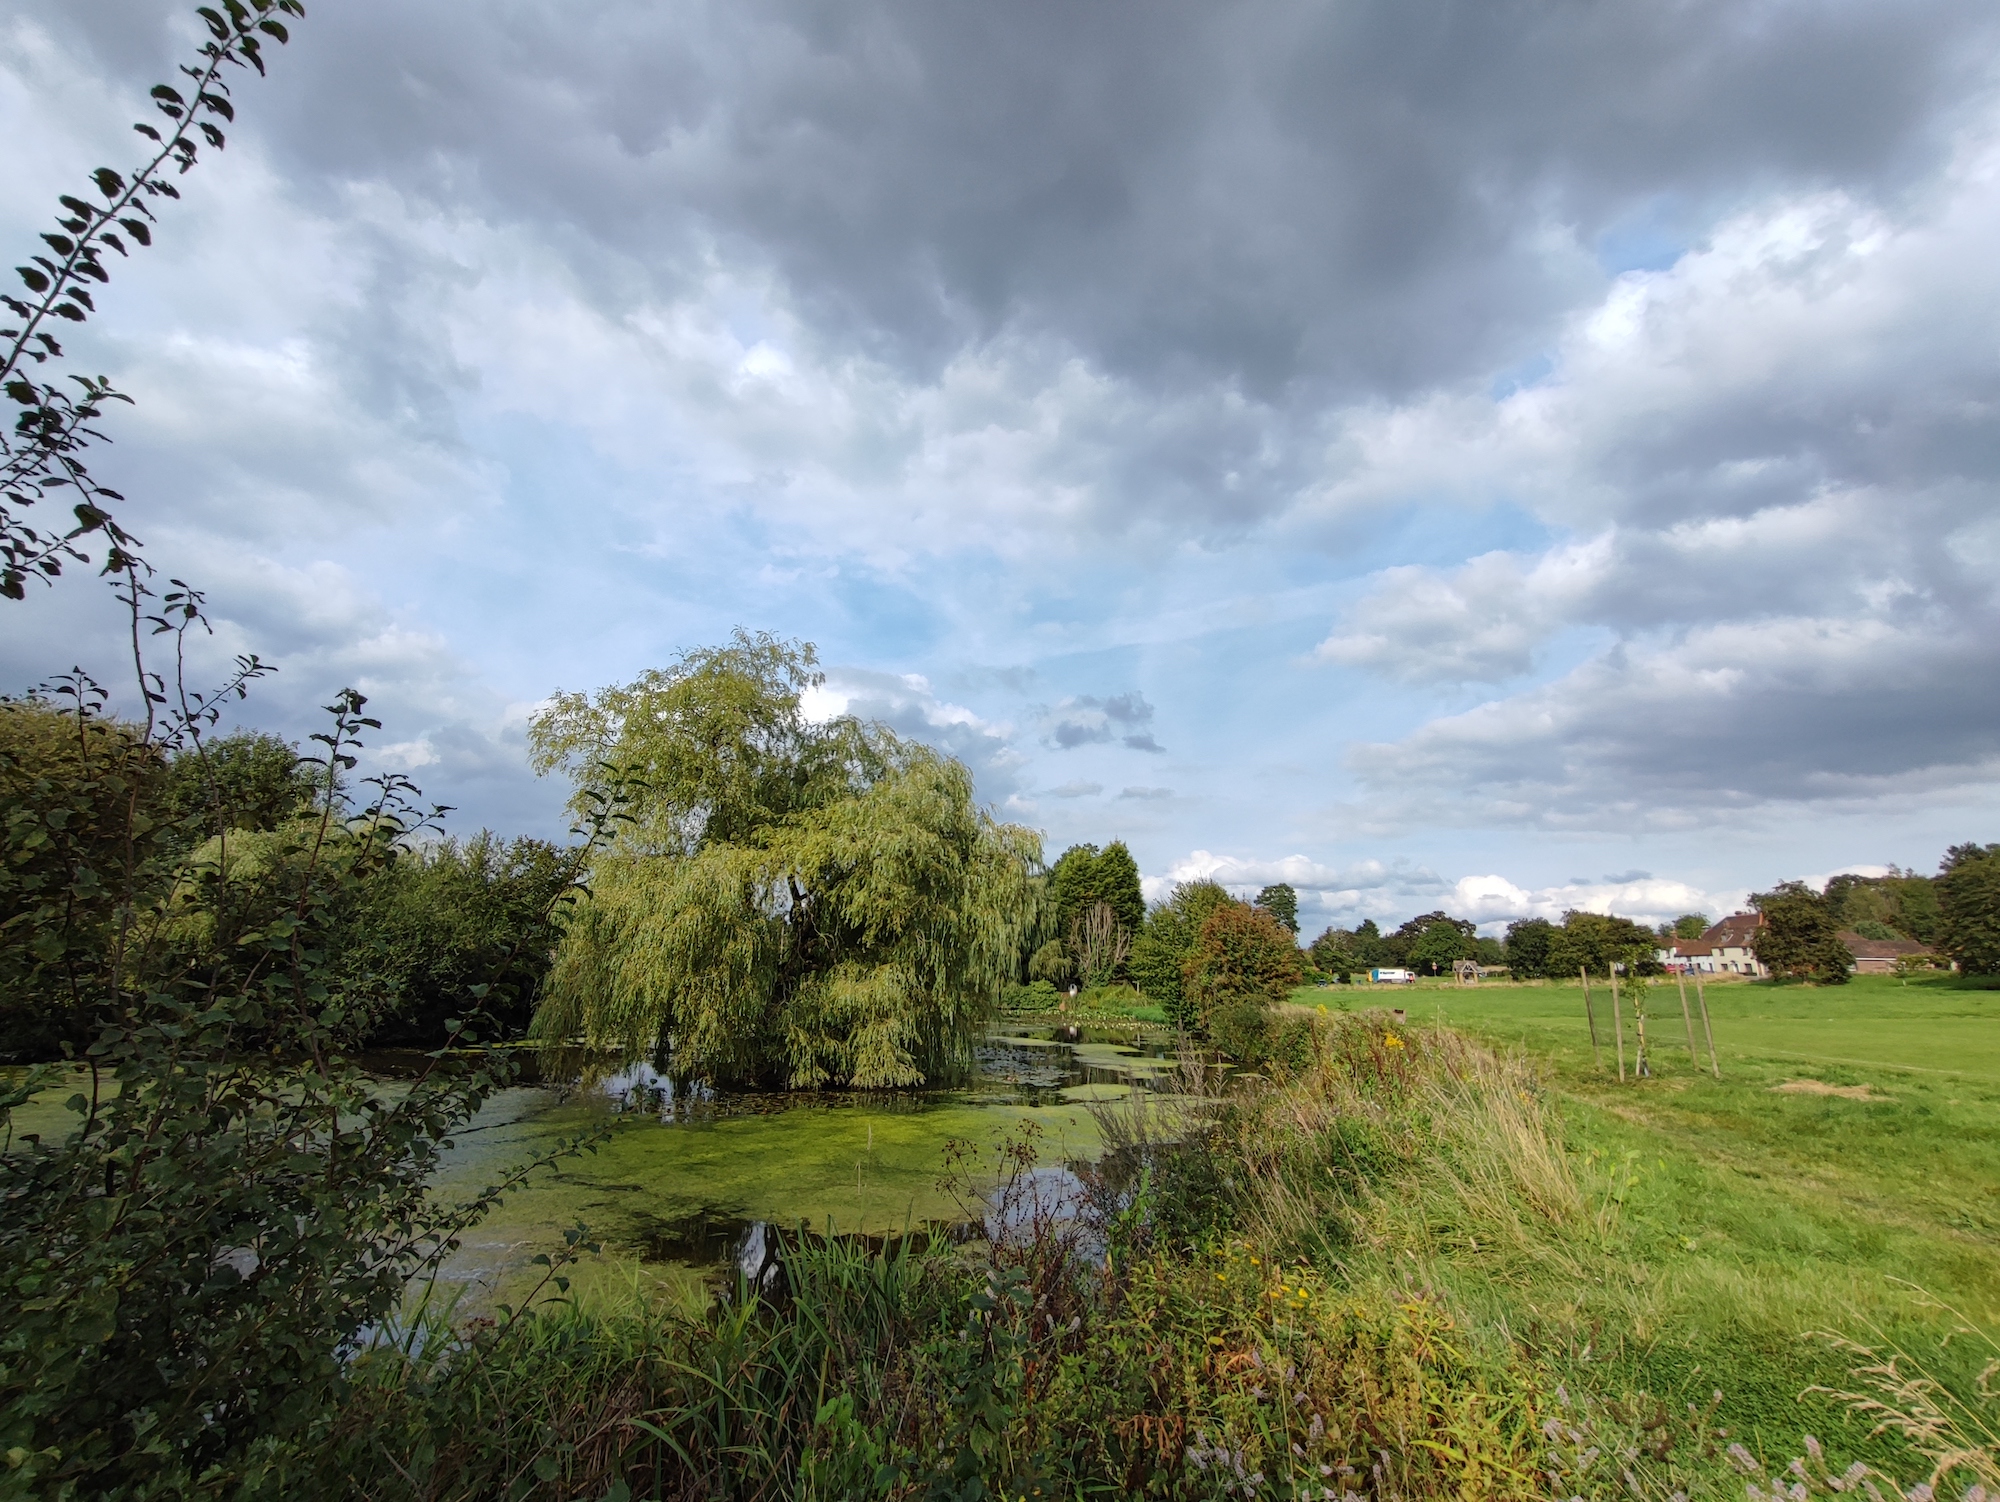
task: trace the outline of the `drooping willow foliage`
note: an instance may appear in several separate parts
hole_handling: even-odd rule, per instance
[[[801,700],[822,682],[811,645],[739,632],[728,646],[697,650],[625,687],[555,698],[531,728],[537,769],[568,771],[582,798],[614,778],[630,797],[631,823],[594,861],[590,900],[574,913],[561,943],[534,1029],[546,1045],[615,1050],[629,1057],[662,1056],[677,1077],[778,1086],[888,1088],[944,1083],[962,1074],[1034,920],[1042,886],[1039,836],[998,822],[975,806],[971,775],[960,762],[852,717],[814,723]]]

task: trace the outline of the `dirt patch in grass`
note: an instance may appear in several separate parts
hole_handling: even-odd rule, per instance
[[[1793,1079],[1771,1087],[1774,1092],[1838,1097],[1861,1101],[1888,1101],[1891,1097],[1873,1093],[1872,1087],[1866,1084],[1838,1086],[1814,1079]]]

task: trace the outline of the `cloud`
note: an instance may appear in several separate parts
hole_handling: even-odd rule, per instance
[[[1149,729],[1143,728],[1151,722],[1156,711],[1137,690],[1109,697],[1073,696],[1041,711],[1045,745],[1062,751],[1119,739],[1127,748],[1153,753],[1164,752]]]
[[[841,698],[967,758],[987,799],[1030,818],[1028,788],[1058,785],[1100,745],[1159,755],[1170,726],[1178,795],[1120,807],[1171,850],[1312,848],[1324,913],[1441,895],[1449,832],[1481,825],[1513,838],[1758,829],[1721,860],[1825,865],[1829,820],[1844,850],[1881,849],[1907,809],[1991,806],[2000,555],[2000,365],[2000,111],[1991,70],[2000,16],[1975,0],[1829,8],[1797,0],[1540,12],[1481,4],[1106,5],[996,13],[869,0],[833,12],[789,0],[667,10],[623,0],[587,12],[356,0],[312,13],[265,83],[246,81],[229,153],[204,160],[147,255],[122,264],[74,348],[139,396],[101,462],[163,568],[211,586],[227,647],[265,651],[287,669],[261,700],[288,727],[351,677],[391,711],[380,751],[481,816],[546,826],[552,793],[519,766],[522,715],[553,683],[621,679],[746,620],[822,642]],[[16,179],[0,227],[29,244],[49,196],[109,159],[191,35],[186,18],[131,0],[0,19],[0,110]],[[118,644],[84,577],[0,646],[16,682]],[[1076,683],[1145,687],[1028,708]]]
[[[1299,855],[1267,860],[1218,856],[1197,850],[1172,865],[1166,875],[1144,879],[1149,901],[1163,900],[1178,882],[1213,879],[1246,900],[1267,884],[1288,883],[1301,894],[1301,908],[1330,925],[1351,926],[1369,917],[1390,928],[1422,912],[1438,910],[1478,923],[1488,933],[1498,933],[1509,921],[1538,917],[1557,921],[1569,909],[1618,914],[1652,926],[1694,910],[1715,916],[1735,905],[1690,884],[1634,873],[1597,882],[1575,882],[1530,889],[1497,874],[1466,876],[1449,882],[1425,868],[1370,862],[1335,869]]]
[[[1067,799],[1097,796],[1104,791],[1103,784],[1086,781],[1072,781],[1048,790],[1050,796]]]
[[[883,723],[900,734],[934,746],[959,758],[972,770],[980,796],[990,803],[1021,809],[1021,759],[1010,743],[1011,726],[986,720],[967,707],[939,698],[924,675],[886,673],[848,665],[826,668],[824,685],[807,693],[807,712],[819,720],[842,714]],[[1056,796],[1074,796],[1058,789]]]
[[[1928,620],[1897,624],[1807,618],[1708,627],[1653,648],[1621,650],[1593,659],[1551,684],[1430,722],[1399,742],[1357,745],[1349,757],[1358,774],[1403,817],[1462,819],[1553,828],[1688,829],[1732,813],[1817,803],[1835,806],[1991,781],[2000,770],[2000,704],[1960,689],[1994,672],[1998,622],[1943,630]]]
[[[1524,674],[1535,665],[1536,649],[1572,617],[1604,575],[1608,537],[1566,547],[1530,561],[1501,551],[1483,555],[1446,574],[1420,566],[1399,566],[1381,571],[1372,587],[1316,650],[1322,660],[1369,669],[1410,683],[1445,683],[1495,681]]]
[[[2000,297],[1987,270],[2000,247],[2000,115],[1984,115],[1917,207],[1897,217],[1852,196],[1820,192],[1740,214],[1667,269],[1623,275],[1595,307],[1574,316],[1548,378],[1483,410],[1435,402],[1406,420],[1435,431],[1411,453],[1447,451],[1589,533],[1535,553],[1492,551],[1450,569],[1408,564],[1381,571],[1319,647],[1320,658],[1414,683],[1496,682],[1531,672],[1562,642],[1573,664],[1555,678],[1432,720],[1395,743],[1356,746],[1350,764],[1405,817],[1430,818],[1455,798],[1467,819],[1557,827],[1674,826],[1741,810],[1808,802],[1856,807],[1887,798],[1991,786],[2000,706],[1959,687],[2000,673],[2000,531],[1992,521],[2000,454],[1976,435],[2000,408],[2000,365],[1981,352],[2000,344]]]
[[[1207,850],[1196,850],[1171,864],[1165,876],[1147,879],[1149,901],[1166,896],[1178,882],[1211,880],[1246,898],[1265,885],[1288,883],[1300,892],[1304,906],[1339,911],[1374,896],[1428,890],[1441,885],[1433,875],[1425,870],[1371,860],[1342,867],[1331,867],[1303,855],[1266,859],[1217,855]]]
[[[1559,921],[1567,910],[1620,915],[1652,927],[1692,911],[1720,917],[1725,907],[1712,894],[1682,882],[1654,879],[1640,872],[1623,877],[1607,877],[1602,883],[1575,883],[1532,889],[1523,888],[1498,875],[1470,876],[1456,881],[1442,907],[1454,916],[1468,918],[1492,932],[1512,920],[1538,918]]]
[[[1170,799],[1175,795],[1171,788],[1146,786],[1127,786],[1117,795],[1121,800],[1158,801]]]

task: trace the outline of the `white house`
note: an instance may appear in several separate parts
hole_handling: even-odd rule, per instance
[[[1770,972],[1757,958],[1753,949],[1756,932],[1764,923],[1761,913],[1735,913],[1713,925],[1696,940],[1663,939],[1655,952],[1656,959],[1669,970],[1717,974],[1739,974],[1762,978]]]

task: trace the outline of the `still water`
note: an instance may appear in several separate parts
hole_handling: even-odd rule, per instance
[[[698,1298],[700,1287],[735,1265],[754,1275],[763,1260],[770,1228],[799,1225],[875,1237],[976,1219],[981,1207],[945,1185],[947,1144],[966,1143],[991,1177],[996,1146],[1031,1122],[1044,1173],[1062,1178],[1064,1164],[1096,1158],[1102,1144],[1088,1105],[1157,1086],[1174,1066],[1166,1047],[1131,1033],[1092,1033],[1069,1042],[1044,1030],[994,1033],[979,1050],[977,1075],[964,1088],[938,1092],[780,1094],[678,1090],[648,1065],[631,1066],[586,1089],[516,1088],[495,1099],[457,1140],[440,1187],[445,1193],[472,1193],[516,1163],[580,1137],[597,1139],[589,1150],[542,1170],[469,1234],[441,1275],[439,1292],[456,1292],[472,1305],[516,1297],[542,1275],[533,1258],[562,1246],[564,1230],[582,1224],[602,1250],[571,1272],[581,1290],[648,1285]]]

